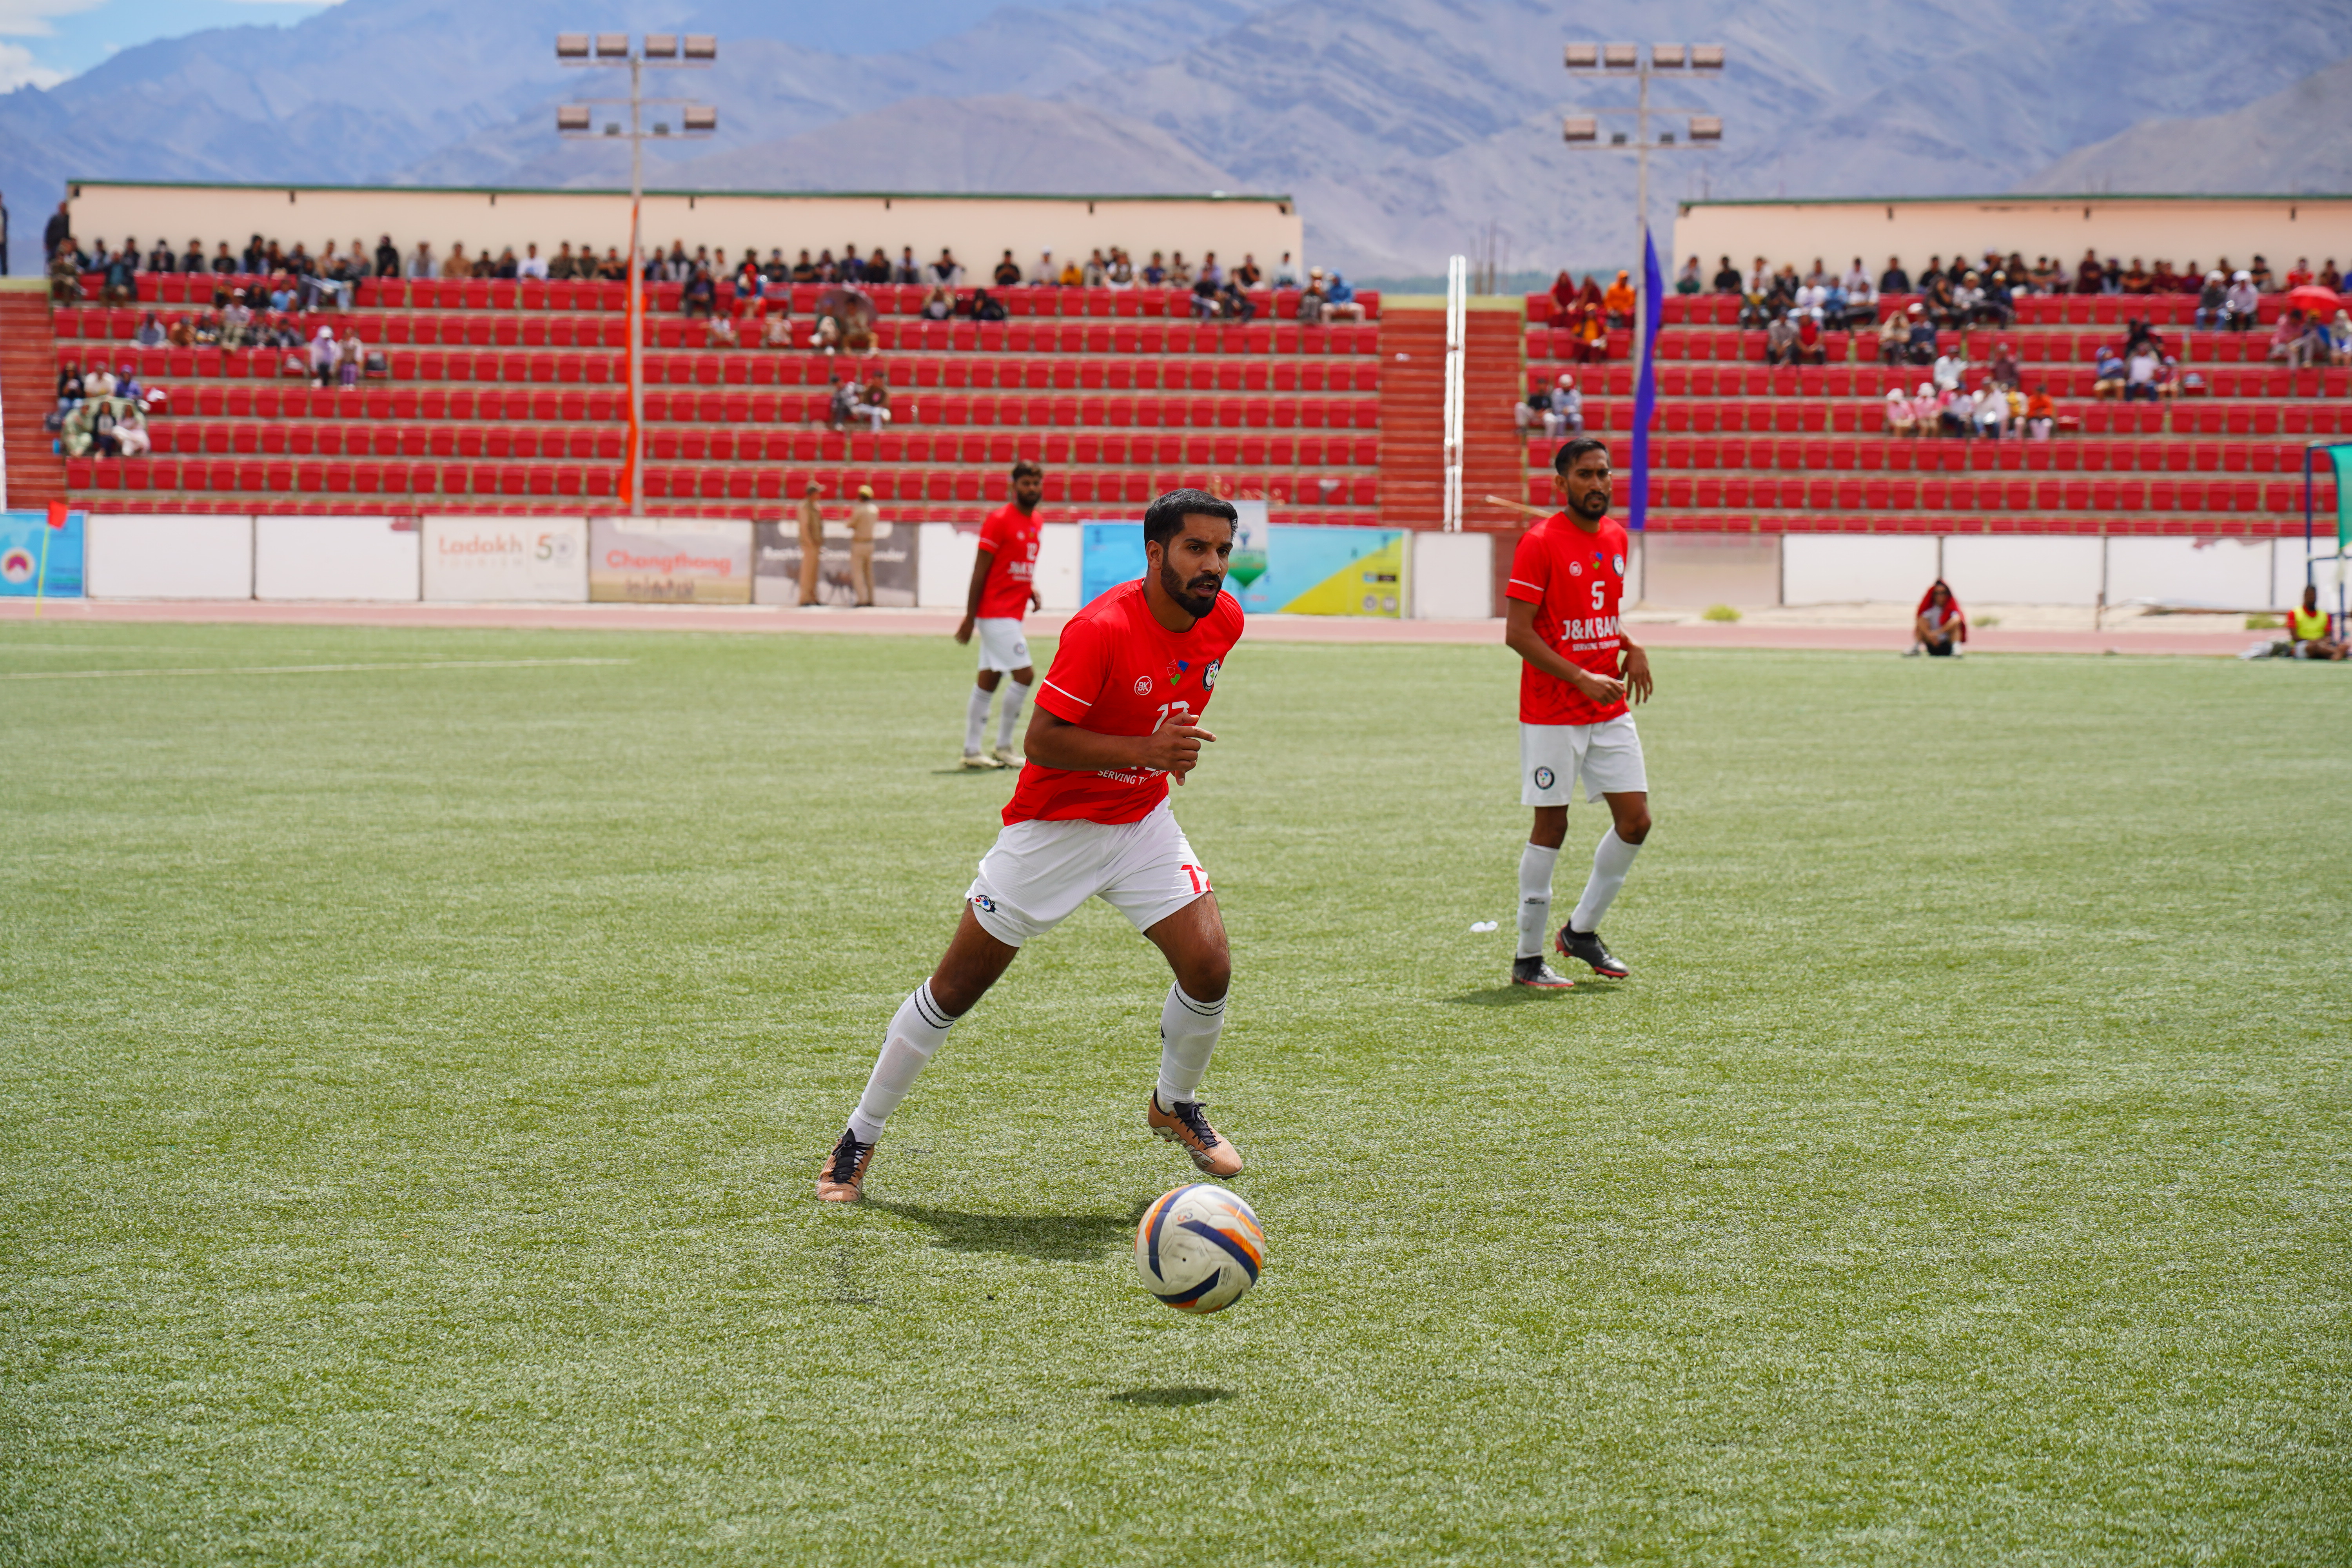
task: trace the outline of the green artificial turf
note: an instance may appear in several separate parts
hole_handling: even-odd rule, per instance
[[[1099,903],[1033,947],[950,1039],[883,1141],[864,1206],[819,1208],[810,1186],[896,1005],[941,949],[1010,779],[954,773],[970,654],[941,640],[12,624],[1,627],[0,1562],[37,1563],[2324,1563],[2352,1560],[2352,1145],[2345,1033],[2352,986],[2351,685],[2332,668],[2221,661],[1665,652],[1643,718],[1658,826],[1605,930],[1637,977],[1547,997],[1506,988],[1517,851],[1514,664],[1499,647],[1242,646],[1210,711],[1220,740],[1177,807],[1221,890],[1238,973],[1210,1096],[1271,1239],[1263,1282],[1221,1318],[1183,1318],[1139,1289],[1126,1251],[1133,1215],[1190,1171],[1140,1126],[1165,977],[1155,953]],[[568,659],[623,661],[26,679],[26,673]],[[1554,909],[1572,903],[1601,811],[1577,806]]]

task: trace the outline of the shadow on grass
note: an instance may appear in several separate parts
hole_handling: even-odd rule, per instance
[[[1499,986],[1466,992],[1449,999],[1452,1004],[1493,1007],[1508,1007],[1549,1003],[1573,1006],[1579,1000],[1609,995],[1610,986],[1580,982],[1571,991],[1546,991],[1508,984]]]
[[[1107,1250],[1129,1245],[1134,1218],[1114,1214],[1032,1215],[988,1215],[954,1211],[923,1205],[868,1199],[870,1206],[922,1225],[934,1231],[939,1246],[956,1251],[998,1252],[1051,1261],[1091,1262],[1099,1259]]]
[[[1138,1388],[1108,1395],[1107,1402],[1150,1407],[1189,1407],[1234,1397],[1234,1391],[1219,1387],[1197,1386],[1173,1386],[1152,1388]]]

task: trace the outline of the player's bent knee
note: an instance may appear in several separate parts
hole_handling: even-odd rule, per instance
[[[1231,963],[1229,953],[1221,942],[1213,952],[1188,958],[1186,963],[1178,972],[1176,980],[1186,994],[1202,1003],[1213,1003],[1223,998],[1231,986]]]
[[[1034,667],[1024,667],[1012,672],[1013,678],[1015,682],[1025,687],[1034,684],[1035,675]]]

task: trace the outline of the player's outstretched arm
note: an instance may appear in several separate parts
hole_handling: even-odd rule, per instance
[[[1566,682],[1591,700],[1606,704],[1623,699],[1625,681],[1596,675],[1571,663],[1546,642],[1535,630],[1536,605],[1528,600],[1507,600],[1506,646],[1538,670]]]
[[[1024,753],[1028,761],[1048,767],[1071,771],[1128,771],[1151,769],[1169,773],[1179,784],[1198,762],[1202,742],[1213,742],[1216,737],[1181,716],[1171,714],[1154,733],[1141,736],[1108,735],[1071,724],[1041,707],[1034,711],[1024,742]]]

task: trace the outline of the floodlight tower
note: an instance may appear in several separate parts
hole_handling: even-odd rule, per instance
[[[614,120],[600,127],[604,139],[627,139],[631,148],[631,218],[627,290],[627,368],[630,411],[621,496],[633,517],[643,517],[643,254],[641,228],[643,143],[648,138],[667,140],[674,132],[667,120],[655,121],[649,132],[644,124],[643,109],[647,103],[677,105],[681,110],[677,135],[700,139],[716,133],[716,108],[669,98],[646,99],[643,94],[643,70],[648,67],[673,68],[707,68],[716,63],[716,40],[714,36],[647,33],[635,47],[628,33],[559,33],[555,49],[560,63],[568,66],[625,68],[630,72],[628,98],[594,99],[557,107],[558,133],[572,140],[599,136],[592,105],[628,105],[627,127]]]
[[[1563,141],[1576,148],[1601,149],[1597,115],[1629,114],[1635,118],[1631,143],[1625,132],[1613,132],[1605,146],[1632,150],[1637,158],[1637,207],[1635,268],[1641,267],[1642,247],[1648,235],[1649,154],[1656,151],[1708,150],[1721,144],[1722,118],[1694,110],[1654,107],[1649,100],[1653,72],[1722,71],[1726,54],[1723,45],[1653,44],[1646,63],[1637,44],[1569,43],[1565,47],[1565,68],[1571,73],[1620,77],[1630,74],[1639,81],[1635,106],[1597,109],[1589,114],[1564,118],[1562,129]],[[1687,140],[1680,142],[1671,131],[1653,136],[1650,121],[1653,116],[1688,116]],[[1634,312],[1636,373],[1648,353],[1645,305]]]

